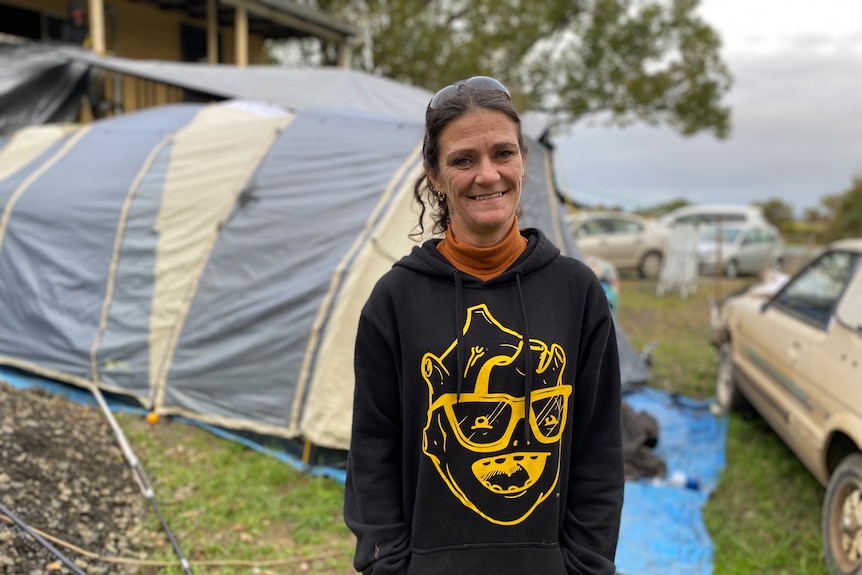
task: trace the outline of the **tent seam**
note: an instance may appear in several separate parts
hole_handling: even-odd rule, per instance
[[[88,126],[81,129],[64,143],[61,149],[56,152],[51,158],[27,177],[16,189],[10,197],[3,210],[2,217],[0,217],[0,252],[2,250],[11,214],[17,202],[27,189],[36,181],[56,164],[85,134],[89,133],[91,127]]]
[[[311,329],[309,340],[298,377],[296,391],[289,421],[289,428],[298,430],[301,409],[311,375],[313,361],[317,351],[321,333],[334,301],[344,274],[358,251],[368,240],[385,211],[385,209],[403,177],[415,163],[421,152],[421,144],[417,145],[390,180],[381,199],[368,219],[363,230],[357,237],[348,251],[336,267]]]
[[[109,267],[105,298],[101,312],[98,331],[91,347],[91,369],[94,385],[101,386],[97,357],[98,350],[107,328],[108,315],[113,299],[116,282],[116,278],[125,230],[132,204],[143,181],[158,156],[173,139],[176,130],[167,136],[154,148],[146,159],[129,189],[120,212],[119,222],[114,244],[111,263]]]

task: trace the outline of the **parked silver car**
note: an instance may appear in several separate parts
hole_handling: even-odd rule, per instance
[[[699,231],[700,236],[698,246],[699,270],[701,274],[708,275],[724,274],[729,277],[735,277],[741,275],[757,275],[769,268],[782,266],[784,246],[779,229],[765,222],[750,222],[742,224],[701,225]]]

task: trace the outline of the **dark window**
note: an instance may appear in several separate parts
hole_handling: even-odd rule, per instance
[[[36,11],[0,4],[0,32],[27,38],[36,39],[41,39],[43,34],[41,14]]]
[[[61,39],[62,19],[32,10],[0,4],[0,32],[26,38],[38,40],[46,38],[57,40]]]
[[[191,62],[207,62],[207,38],[206,29],[182,23],[180,24],[181,43],[181,55],[182,61]],[[221,61],[220,39],[217,34],[217,60]]]

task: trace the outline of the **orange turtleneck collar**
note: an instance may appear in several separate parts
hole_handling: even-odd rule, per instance
[[[472,275],[484,281],[489,280],[502,274],[524,251],[527,245],[527,239],[520,234],[517,217],[515,217],[513,225],[506,237],[497,245],[485,248],[472,246],[458,240],[452,232],[450,225],[445,236],[437,245],[437,250],[459,270]]]

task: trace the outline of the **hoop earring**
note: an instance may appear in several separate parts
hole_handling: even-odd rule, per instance
[[[427,184],[428,189],[432,194],[436,194],[438,203],[442,204],[446,198],[445,194],[436,188],[433,183],[429,180]]]

